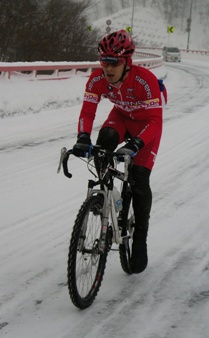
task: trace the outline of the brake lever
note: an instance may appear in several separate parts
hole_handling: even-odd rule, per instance
[[[57,172],[57,173],[61,173],[60,172],[64,158],[67,156],[67,149],[68,148],[64,147],[61,149],[61,153],[58,167]]]

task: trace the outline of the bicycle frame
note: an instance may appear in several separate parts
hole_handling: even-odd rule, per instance
[[[120,158],[123,157],[124,165],[124,172],[122,172],[113,167],[109,164],[106,169],[105,173],[101,174],[97,181],[92,180],[88,180],[87,198],[93,195],[103,195],[104,201],[102,211],[102,225],[100,242],[99,249],[102,253],[106,244],[106,234],[108,230],[109,225],[109,220],[111,220],[112,230],[112,243],[118,244],[122,244],[124,238],[121,234],[122,230],[122,226],[120,226],[121,212],[117,215],[114,205],[113,195],[112,193],[114,185],[114,179],[117,178],[123,182],[122,191],[127,188],[128,182],[129,170],[129,166],[131,162],[131,158],[130,155],[120,155]],[[60,172],[61,166],[63,163],[63,170],[66,177],[71,178],[72,176],[69,172],[67,166],[67,162],[70,154],[73,154],[71,149],[67,151],[67,149],[62,147],[61,151],[61,155],[59,165],[57,172]],[[117,153],[113,153],[111,158],[117,161],[118,157]],[[109,183],[105,182],[106,175],[110,175],[110,179]],[[106,151],[100,149],[102,155],[106,155]],[[79,250],[82,250],[82,242],[79,246]],[[100,185],[100,189],[94,188],[98,185]],[[101,190],[101,184],[105,188]],[[83,229],[85,235],[85,224]],[[86,162],[89,164],[89,160]],[[93,174],[91,170],[89,171]]]

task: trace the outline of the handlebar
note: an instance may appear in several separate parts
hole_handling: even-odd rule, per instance
[[[61,149],[61,152],[60,159],[57,171],[57,173],[59,173],[61,169],[61,166],[63,166],[64,175],[68,177],[69,179],[70,177],[71,179],[72,175],[73,174],[69,173],[67,164],[70,154],[74,154],[73,153],[72,149],[68,150],[66,149],[68,148],[64,147]]]
[[[103,149],[98,145],[94,145],[91,149],[91,154],[87,154],[86,158],[90,158],[95,155],[100,157],[104,156],[108,156],[110,158],[115,159],[119,162],[124,162],[125,170],[128,174],[128,167],[131,161],[132,156],[131,156],[127,154],[123,154],[115,152],[111,152],[105,149]],[[68,165],[67,165],[70,154],[75,156],[72,149],[66,150],[68,149],[64,146],[61,150],[61,152],[57,173],[59,173],[61,169],[62,166],[65,177],[72,178],[72,174],[68,171]],[[127,174],[124,175],[127,176]]]

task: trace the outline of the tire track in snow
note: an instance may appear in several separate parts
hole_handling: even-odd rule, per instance
[[[2,324],[1,333],[7,337],[29,337],[25,334],[27,325],[31,338],[44,337],[45,332],[50,332],[50,338],[84,337],[88,338],[125,337],[131,332],[131,337],[150,338],[174,338],[178,337],[191,338],[206,338],[203,332],[209,332],[207,316],[208,302],[208,274],[209,270],[208,243],[208,218],[207,207],[209,179],[207,172],[209,158],[205,155],[208,149],[208,127],[198,122],[204,114],[197,109],[203,102],[202,98],[190,98],[189,93],[198,91],[200,97],[203,85],[207,85],[207,74],[201,81],[202,69],[197,73],[191,66],[192,76],[188,75],[187,101],[178,100],[185,84],[181,80],[185,71],[176,65],[179,78],[179,87],[172,93],[171,102],[166,113],[168,117],[165,124],[165,137],[159,159],[153,174],[154,201],[150,232],[148,239],[150,261],[147,270],[140,276],[127,276],[119,272],[120,266],[114,267],[114,253],[109,256],[109,265],[113,265],[113,270],[107,270],[98,296],[92,307],[84,311],[77,311],[70,302],[66,286],[67,247],[69,240],[70,224],[74,222],[76,213],[75,206],[78,200],[69,201],[69,190],[76,191],[79,195],[76,179],[66,188],[64,179],[57,182],[51,172],[47,171],[47,164],[51,167],[56,162],[53,157],[54,149],[50,148],[50,157],[45,159],[43,166],[33,162],[35,156],[42,156],[49,151],[49,146],[46,150],[43,144],[33,148],[33,154],[22,148],[22,160],[27,162],[27,170],[23,171],[24,165],[3,171],[8,175],[8,185],[14,195],[23,192],[20,187],[25,185],[34,192],[38,188],[43,206],[33,204],[31,210],[23,210],[24,218],[16,211],[19,218],[7,225],[11,227],[7,234],[21,230],[25,238],[25,248],[20,248],[15,242],[15,236],[9,244],[14,250],[8,246],[8,256],[2,265],[2,272],[10,273],[4,267],[11,265],[14,275],[8,274],[10,284],[3,289],[3,297],[8,296],[7,303],[2,303]],[[189,132],[189,126],[192,122],[198,125],[195,135]],[[13,165],[13,151],[7,158],[6,164]],[[77,175],[82,181],[84,171],[77,167]],[[189,105],[193,111],[192,115],[185,114]],[[12,171],[18,169],[14,181],[12,181]],[[21,232],[17,239],[21,246]],[[57,321],[52,320],[55,311]],[[194,117],[197,110],[200,117]],[[15,287],[12,284],[13,280],[17,281]],[[11,200],[14,212],[15,203]],[[44,194],[43,185],[48,194]],[[34,317],[38,318],[33,325]],[[190,318],[195,318],[192,324]],[[53,181],[52,188],[49,180]]]
[[[146,273],[138,277],[130,277],[130,285],[127,290],[127,283],[124,288],[119,285],[120,289],[112,300],[106,301],[104,305],[98,299],[93,310],[89,308],[87,316],[84,313],[83,325],[74,328],[73,335],[88,338],[93,336],[104,337],[127,337],[130,331],[135,333],[135,337],[139,337],[139,321],[140,323],[140,337],[147,338],[168,338],[180,336],[191,338],[193,331],[203,335],[207,324],[202,322],[196,329],[193,325],[189,330],[187,327],[190,320],[191,312],[195,314],[195,309],[198,303],[209,302],[207,282],[209,276],[208,271],[208,262],[209,258],[207,242],[203,245],[204,234],[207,239],[207,215],[203,215],[198,221],[202,231],[198,234],[196,224],[192,225],[188,236],[188,223],[185,229],[182,223],[182,232],[177,237],[178,241],[174,246],[171,242],[171,249],[166,247],[155,264],[151,262]],[[156,223],[162,219],[160,205],[168,205],[168,210],[164,216],[170,222],[169,215],[172,209],[172,217],[175,217],[175,210],[177,215],[173,222],[173,228],[176,222],[179,230],[179,224],[185,217],[185,208],[189,210],[186,203],[192,203],[196,206],[207,207],[204,203],[207,197],[207,188],[209,181],[207,174],[209,159],[205,159],[205,152],[209,147],[208,128],[200,123],[197,127],[197,134],[188,135],[185,131],[188,117],[184,116],[175,122],[183,132],[171,146],[171,151],[179,155],[179,159],[186,158],[184,163],[175,159],[168,164],[169,148],[161,156],[165,172],[165,186],[162,191],[161,183],[157,184],[162,195],[160,204],[156,201],[155,208],[160,215],[151,223]],[[194,79],[193,90],[199,84],[198,90],[202,90],[202,74],[198,73],[198,79],[194,78],[197,73],[192,70],[192,75],[187,71],[190,77]],[[204,174],[206,178],[205,187],[193,182],[197,174]],[[194,114],[201,103],[201,99],[195,101],[196,106],[189,110]],[[182,113],[182,102],[175,100],[177,108]],[[193,278],[195,282],[202,273],[200,285],[193,285]],[[166,171],[170,172],[174,164],[173,176],[166,177]],[[199,156],[194,158],[191,149],[195,147],[195,153]],[[172,121],[167,121],[171,126],[168,133],[172,132]],[[169,197],[169,190],[174,190],[174,194]],[[149,320],[153,322],[149,330]],[[189,121],[194,122],[192,115]],[[162,164],[159,171],[162,175]],[[160,234],[163,239],[163,229]],[[161,334],[162,330],[165,332],[163,337]],[[103,284],[108,281],[105,277]],[[167,190],[167,195],[162,193]],[[156,327],[155,332],[151,327]],[[201,119],[201,113],[197,120]],[[189,195],[190,201],[186,200]],[[209,80],[205,77],[205,81]]]

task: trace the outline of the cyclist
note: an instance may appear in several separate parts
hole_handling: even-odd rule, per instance
[[[151,71],[143,67],[132,64],[132,56],[135,50],[135,46],[131,36],[124,30],[119,30],[104,36],[98,44],[99,60],[102,67],[93,71],[87,82],[83,103],[78,123],[78,133],[77,142],[73,148],[74,154],[78,156],[83,156],[84,149],[91,144],[91,133],[98,103],[102,97],[108,98],[114,105],[107,118],[101,127],[96,143],[108,150],[114,151],[118,145],[124,142],[125,136],[128,132],[131,137],[130,141],[117,150],[120,152],[134,155],[132,171],[133,185],[132,183],[133,199],[133,206],[135,217],[135,227],[133,237],[131,263],[132,273],[140,273],[146,268],[148,263],[147,246],[147,238],[149,221],[152,202],[152,194],[149,181],[151,172],[156,157],[160,142],[162,130],[162,118],[163,106],[167,101],[167,95],[165,86],[156,77]]]

